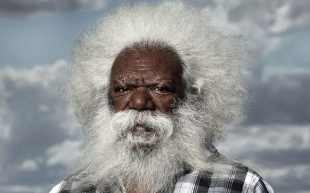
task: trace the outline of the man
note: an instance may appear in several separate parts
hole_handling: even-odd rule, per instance
[[[77,116],[85,130],[86,138],[85,146],[77,170],[52,189],[51,193],[80,193],[84,192],[111,193],[191,193],[198,192],[237,193],[269,193],[273,192],[270,186],[255,172],[243,165],[229,160],[219,153],[213,145],[214,141],[220,137],[223,125],[232,118],[240,115],[239,110],[243,93],[240,76],[240,65],[243,61],[242,46],[239,39],[226,33],[209,24],[205,14],[195,9],[186,9],[182,3],[166,3],[156,6],[140,6],[123,8],[114,14],[104,18],[83,38],[75,51],[74,64],[72,68],[71,89],[71,96]]]

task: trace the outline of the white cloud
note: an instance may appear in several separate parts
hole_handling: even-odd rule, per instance
[[[14,91],[32,85],[39,88],[46,89],[45,93],[46,91],[50,95],[58,95],[60,100],[61,99],[64,87],[62,88],[65,77],[67,65],[64,60],[59,60],[52,64],[47,67],[41,66],[36,66],[30,69],[17,69],[9,67],[2,68],[0,71],[0,123],[1,127],[0,132],[0,139],[5,140],[9,140],[11,136],[12,128],[12,122],[14,122],[14,114],[10,111],[14,110],[9,108],[7,101],[11,100],[15,95]],[[36,104],[39,111],[43,112],[48,110],[49,107],[44,104]],[[14,89],[8,87],[14,85]]]
[[[11,134],[11,129],[10,125],[3,120],[0,120],[1,129],[0,132],[0,142],[1,140],[5,141],[9,139]]]
[[[47,149],[46,153],[48,157],[47,162],[47,166],[63,165],[64,166],[67,168],[69,168],[76,160],[80,154],[80,150],[81,142],[79,141],[73,141],[67,140],[63,142],[63,143],[52,146]]]
[[[1,69],[0,73],[0,77],[2,81],[5,79],[10,79],[8,80],[13,81],[20,87],[24,86],[27,84],[39,84],[45,87],[45,88],[51,84],[55,82],[59,82],[59,79],[63,81],[64,74],[66,71],[67,62],[64,60],[57,60],[59,61],[55,61],[53,64],[47,65],[37,65],[30,69],[25,68],[23,69],[18,69],[10,67],[6,67]],[[4,86],[3,83],[2,83],[1,87],[3,90]]]
[[[0,175],[0,192],[21,192],[26,193],[41,192],[59,176],[65,176],[66,168],[71,160],[72,162],[78,153],[78,145],[80,138],[79,128],[70,109],[63,99],[64,91],[64,83],[67,77],[67,62],[60,60],[52,64],[39,66],[27,69],[17,69],[10,67],[0,69],[0,164],[1,172],[7,175]],[[63,152],[73,152],[68,159]],[[34,183],[37,187],[30,185]]]
[[[38,165],[35,160],[26,160],[21,164],[20,168],[21,170],[30,172],[33,171],[37,170],[39,168]]]
[[[280,33],[286,31],[291,27],[292,23],[290,18],[289,17],[289,13],[291,8],[290,4],[287,3],[283,5],[278,8],[275,12],[274,23],[271,27],[270,31],[274,33]]]
[[[254,169],[270,182],[277,192],[282,192],[289,193],[293,191],[300,193],[306,190],[308,182],[310,168],[309,164],[310,158],[310,125],[301,126],[295,125],[278,125],[260,126],[255,126],[229,128],[227,136],[225,141],[219,144],[219,150],[229,157],[239,161]]]
[[[90,9],[97,10],[105,8],[107,4],[105,0],[64,0],[60,1],[48,0],[25,0],[21,1],[9,0],[2,0],[0,4],[0,10],[4,12],[6,14],[21,14],[38,12],[57,11],[61,10],[84,9]]]
[[[286,32],[300,28],[310,26],[310,14],[309,10],[310,6],[310,2],[307,0],[294,1],[290,0],[279,1],[259,0],[250,1],[244,0],[226,1],[220,0],[213,0],[211,6],[206,6],[204,9],[211,13],[211,17],[215,18],[216,25],[228,26],[232,29],[246,35],[249,39],[250,47],[259,59],[270,53],[278,47],[285,37],[282,35]]]
[[[238,154],[243,153],[254,151],[269,150],[285,150],[297,148],[300,149],[310,149],[310,125],[306,126],[302,126],[294,125],[290,126],[286,125],[270,125],[268,126],[251,126],[243,128],[231,128],[227,137],[226,141],[221,145],[228,154],[233,148],[233,152]],[[242,136],[246,136],[245,138],[241,137]]]
[[[95,10],[98,10],[102,9],[107,6],[107,4],[106,0],[77,0],[82,7],[88,7]]]
[[[43,188],[39,186],[33,185],[29,186],[23,185],[10,185],[8,186],[4,185],[6,186],[0,186],[0,190],[1,192],[18,193],[40,193],[44,192]]]

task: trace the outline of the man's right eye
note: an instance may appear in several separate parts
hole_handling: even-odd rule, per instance
[[[124,93],[128,91],[129,90],[128,87],[117,86],[119,87],[115,87],[114,90],[115,93]]]

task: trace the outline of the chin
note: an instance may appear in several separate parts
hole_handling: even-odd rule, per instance
[[[124,139],[124,144],[132,154],[136,155],[140,157],[142,156],[146,156],[152,153],[155,153],[162,144],[163,146],[163,141],[158,134],[157,134],[155,129],[144,126],[139,125],[139,126],[134,127],[127,132],[127,134]]]

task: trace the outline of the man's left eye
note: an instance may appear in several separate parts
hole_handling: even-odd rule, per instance
[[[167,93],[171,93],[175,92],[175,89],[172,88],[167,86],[157,86],[153,88],[154,91],[158,93],[165,93],[163,94]]]

